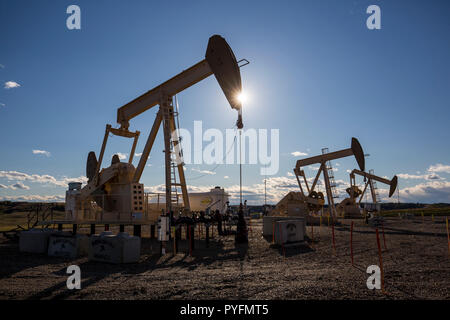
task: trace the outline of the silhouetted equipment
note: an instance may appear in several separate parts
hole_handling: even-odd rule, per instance
[[[204,59],[126,104],[117,110],[117,122],[120,128],[113,128],[108,124],[106,129],[98,161],[94,152],[89,153],[86,165],[87,185],[80,190],[71,188],[66,194],[66,216],[73,220],[81,220],[119,221],[135,221],[144,220],[148,210],[148,198],[144,191],[144,186],[139,182],[160,127],[162,123],[164,134],[165,168],[165,213],[171,212],[175,208],[189,213],[190,205],[183,165],[184,166],[176,119],[178,112],[174,107],[173,97],[177,94],[213,74],[217,80],[232,109],[238,110],[237,126],[242,129],[242,104],[237,97],[242,91],[240,68],[233,52],[225,39],[218,35],[213,35],[209,40]],[[137,167],[133,166],[132,162],[140,132],[129,131],[130,120],[156,105],[160,105]],[[133,139],[133,143],[127,163],[121,161],[118,155],[114,155],[110,166],[101,170],[102,162],[109,134]],[[92,218],[92,214],[87,212],[95,211],[97,206],[103,209],[100,218]],[[183,207],[178,207],[178,187],[182,190]],[[176,179],[175,167],[178,172],[179,180]]]

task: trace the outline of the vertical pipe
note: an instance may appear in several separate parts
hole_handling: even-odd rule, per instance
[[[134,231],[133,229],[134,236],[141,237],[141,225],[137,224],[139,225],[134,225]]]
[[[272,243],[273,245],[275,242],[275,221],[272,222],[273,225],[272,228],[273,226],[272,230],[273,228],[272,232],[273,230]]]
[[[192,246],[191,231],[191,225],[189,225],[188,227],[189,233],[188,231],[189,245],[189,255],[192,256]]]
[[[449,259],[450,257],[450,239],[449,226],[448,217],[446,217],[446,225],[448,240],[448,249]]]
[[[384,228],[384,224],[383,222],[381,223],[382,231],[383,241],[384,245],[384,249],[387,250],[385,235]]]
[[[150,233],[151,239],[155,239],[155,226],[153,223],[150,227]]]
[[[336,250],[335,239],[334,224],[334,220],[332,223],[332,244],[334,253],[336,256]]]
[[[285,258],[285,250],[283,242],[284,242],[281,225],[281,223],[279,223],[279,236],[282,249],[283,255]]]
[[[354,264],[353,247],[353,231],[354,223],[352,220],[351,224],[350,235],[350,247],[351,261],[353,267]]]

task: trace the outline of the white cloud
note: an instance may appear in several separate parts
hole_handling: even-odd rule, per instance
[[[225,177],[224,175],[224,179],[229,179],[229,176],[226,175]]]
[[[287,176],[292,177],[295,175],[291,172],[287,172]]]
[[[35,154],[41,154],[46,156],[49,157],[51,156],[51,153],[47,151],[43,150],[32,150],[32,153]]]
[[[0,189],[8,189],[15,190],[20,189],[25,190],[29,190],[30,188],[31,187],[27,186],[20,182],[17,182],[17,183],[9,185],[0,184]]]
[[[27,181],[37,183],[47,184],[59,186],[63,187],[67,187],[68,183],[75,181],[86,183],[88,179],[84,176],[76,178],[72,178],[64,177],[58,180],[54,177],[50,175],[46,175],[30,174],[14,171],[0,171],[0,178],[6,179],[10,181]]]
[[[126,153],[122,153],[118,152],[120,153],[116,153],[120,160],[125,160],[127,158],[128,154]]]
[[[291,152],[291,155],[296,157],[303,156],[307,156],[308,154],[309,153],[305,153],[300,151],[293,151],[295,152]]]
[[[427,170],[427,171],[435,173],[437,172],[446,173],[450,173],[450,165],[446,165],[438,163],[439,164],[433,165],[431,165]]]
[[[438,180],[442,179],[440,176],[435,173],[425,174],[422,175],[406,174],[401,173],[396,175],[402,179],[414,179],[433,180]]]
[[[400,190],[400,200],[403,202],[423,202],[427,203],[446,202],[446,203],[450,202],[450,182],[446,181],[427,181],[429,182],[422,183],[412,187],[405,188]]]
[[[142,155],[142,153],[135,153],[135,157],[141,157]]]
[[[8,81],[4,83],[4,88],[7,89],[15,88],[20,87],[20,84],[16,82],[12,81]]]
[[[18,196],[0,196],[0,200],[7,201],[24,201],[51,202],[64,202],[65,200],[65,196],[63,195],[49,195],[45,196],[39,195],[20,195]]]
[[[5,65],[0,64],[0,68],[2,68],[3,70],[4,66]]]
[[[215,173],[217,172],[213,172],[208,170],[202,170],[195,168],[193,168],[190,170],[204,174],[213,175],[217,174]]]
[[[31,187],[27,186],[20,182],[18,182],[10,186],[11,189],[16,190],[16,189],[29,190],[30,188]]]
[[[0,103],[0,107],[1,105],[2,107],[6,106],[4,103]]]

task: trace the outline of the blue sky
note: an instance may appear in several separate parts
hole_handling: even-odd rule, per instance
[[[238,58],[247,58],[252,63],[242,69],[243,87],[250,97],[243,110],[245,128],[280,129],[280,168],[278,174],[268,177],[270,203],[294,188],[295,180],[290,174],[298,157],[291,154],[297,151],[313,156],[327,146],[331,151],[349,147],[351,136],[357,136],[367,154],[367,169],[374,169],[377,175],[390,177],[397,173],[400,178],[400,200],[411,202],[450,202],[450,131],[448,124],[450,113],[450,26],[448,1],[76,1],[18,1],[0,0],[0,26],[3,33],[0,42],[0,199],[62,199],[67,181],[84,176],[86,158],[89,151],[99,152],[106,123],[115,125],[117,108],[204,58],[208,37],[217,33],[226,38]],[[192,130],[194,120],[202,120],[204,129],[215,128],[223,130],[234,127],[236,112],[232,111],[213,76],[179,94],[181,127]],[[188,165],[185,171],[192,191],[202,191],[216,185],[224,186],[235,198],[239,180],[238,165],[221,165],[211,174],[200,175],[199,171],[212,171],[214,165]],[[141,181],[152,191],[159,190],[164,181],[162,133],[159,133]],[[244,165],[245,197],[252,203],[261,203],[264,177],[259,174],[260,165]],[[131,129],[142,131],[137,152],[141,152],[156,113],[156,107],[132,120]],[[336,161],[336,178],[342,192],[349,180],[347,171],[356,167],[355,161],[349,158]],[[366,7],[375,3],[381,7],[381,30],[368,30]],[[81,7],[81,30],[68,30],[66,9],[71,3]],[[114,136],[110,141],[105,157],[107,164],[114,152],[129,153],[129,141]],[[49,153],[33,153],[34,149]]]

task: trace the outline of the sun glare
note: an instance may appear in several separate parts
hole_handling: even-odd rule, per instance
[[[244,92],[242,90],[242,92],[238,94],[237,99],[243,104],[245,104],[248,100],[248,95]]]

